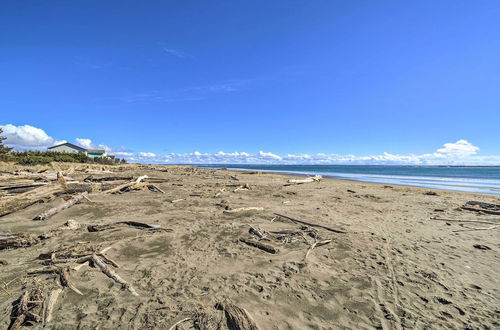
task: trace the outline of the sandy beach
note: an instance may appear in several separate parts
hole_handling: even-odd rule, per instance
[[[470,200],[500,205],[500,197],[496,196],[329,179],[301,184],[289,183],[290,176],[258,172],[201,169],[185,166],[134,165],[111,166],[60,164],[56,167],[29,167],[33,175],[61,171],[69,188],[73,182],[93,184],[127,184],[146,174],[142,188],[108,193],[91,188],[83,200],[43,220],[33,221],[38,215],[78,194],[65,192],[44,203],[38,203],[0,217],[0,231],[4,235],[21,233],[28,235],[26,246],[0,249],[0,328],[7,328],[15,321],[17,305],[24,292],[43,303],[30,303],[34,316],[25,311],[20,328],[30,324],[51,329],[167,329],[183,319],[176,329],[238,329],[231,322],[227,306],[238,306],[261,329],[500,329],[500,226],[500,215],[462,208]],[[1,184],[12,181],[14,170],[22,177],[26,167],[2,165]],[[91,257],[97,257],[126,284],[117,282]],[[47,297],[56,290],[58,294],[47,321]],[[0,198],[5,201],[18,195],[3,192]],[[450,220],[479,220],[483,222],[459,222]],[[61,282],[63,277],[70,280],[69,285]],[[29,320],[39,315],[43,320]],[[67,271],[65,277],[58,272]]]

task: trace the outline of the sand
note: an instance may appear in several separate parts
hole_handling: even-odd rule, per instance
[[[22,294],[22,287],[35,281],[53,287],[58,280],[51,274],[27,277],[30,270],[43,268],[43,261],[37,256],[64,248],[93,247],[97,249],[110,247],[104,254],[117,263],[119,268],[110,267],[136,290],[139,296],[135,296],[94,267],[87,263],[70,273],[74,285],[83,295],[64,288],[54,308],[53,319],[45,327],[52,329],[167,329],[178,321],[204,313],[221,323],[222,330],[228,328],[215,304],[228,300],[245,310],[261,329],[421,329],[500,329],[500,229],[453,232],[468,227],[487,227],[491,225],[429,220],[434,216],[452,219],[480,219],[500,223],[500,217],[461,210],[463,203],[473,200],[500,204],[500,198],[495,196],[328,179],[300,185],[286,185],[289,176],[256,172],[233,172],[225,170],[194,169],[188,166],[128,166],[106,167],[113,172],[93,176],[147,176],[166,180],[155,184],[166,194],[145,190],[114,194],[90,193],[91,202],[85,201],[66,209],[44,221],[32,221],[33,217],[62,201],[61,197],[48,203],[37,204],[0,218],[0,232],[40,233],[62,228],[69,219],[83,226],[79,229],[63,230],[31,247],[0,251],[0,294],[0,328],[8,328],[13,302]],[[160,226],[173,231],[147,231],[124,225],[98,232],[88,232],[86,225],[112,224],[120,221],[136,221]],[[267,236],[259,243],[271,245],[279,251],[273,254],[243,243],[240,239],[256,240],[256,236],[249,233],[250,226]],[[315,227],[301,225],[274,215],[275,213],[347,232],[338,233]],[[70,177],[82,181],[88,174],[76,171]],[[177,329],[189,329],[194,325],[191,319],[179,325]],[[263,208],[240,212],[224,212],[244,207]],[[310,249],[312,244],[328,240],[327,244]],[[246,184],[250,189],[233,190]]]

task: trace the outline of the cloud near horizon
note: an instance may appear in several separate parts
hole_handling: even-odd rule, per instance
[[[234,152],[228,153],[221,151],[214,153],[201,153],[197,151],[190,153],[172,153],[164,155],[158,155],[152,152],[131,152],[123,148],[114,148],[104,144],[94,144],[92,140],[87,138],[76,138],[75,143],[85,148],[104,149],[111,155],[126,159],[131,162],[157,163],[172,164],[179,163],[190,164],[298,164],[381,165],[500,165],[500,155],[488,156],[478,155],[480,148],[464,139],[451,143],[444,143],[442,147],[431,153],[418,155],[411,154],[405,155],[394,154],[386,152],[380,155],[361,156],[320,153],[314,154],[295,154],[279,155],[271,152],[261,151],[255,154],[244,152]],[[30,149],[41,150],[53,145],[66,142],[65,140],[57,140],[49,135],[42,129],[29,125],[17,126],[8,124],[0,126],[4,131],[2,135],[6,137],[5,144],[17,150],[25,150]]]

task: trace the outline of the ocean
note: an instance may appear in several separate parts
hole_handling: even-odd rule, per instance
[[[496,167],[423,166],[372,166],[350,165],[233,165],[222,164],[224,165],[198,165],[198,167],[213,168],[225,168],[233,170],[255,170],[289,174],[320,175],[340,179],[389,184],[413,186],[469,192],[493,194],[500,194],[500,166]]]

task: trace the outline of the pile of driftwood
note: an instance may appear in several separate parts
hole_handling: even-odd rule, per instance
[[[228,329],[235,330],[258,330],[259,328],[256,323],[246,309],[238,306],[228,299],[217,302],[214,306],[216,310],[222,311],[222,317],[216,317],[213,312],[213,311],[203,308],[192,313],[192,316],[180,320],[167,329],[172,330],[178,329],[178,326],[184,323],[190,322],[195,329],[212,330],[223,329],[224,320]]]
[[[471,211],[486,214],[496,215],[500,215],[500,206],[499,204],[495,204],[477,201],[468,201],[460,208],[464,210]]]
[[[135,288],[118,274],[114,269],[120,267],[118,263],[104,254],[112,247],[101,248],[82,241],[72,246],[47,253],[40,254],[38,258],[44,267],[28,271],[27,276],[33,280],[24,285],[20,297],[12,303],[11,322],[9,329],[16,329],[23,325],[38,323],[48,324],[51,320],[53,311],[60,294],[64,289],[68,289],[79,295],[84,295],[73,280],[71,274],[77,271],[86,264],[99,270],[134,296],[139,296]],[[40,235],[26,234],[12,234],[0,236],[0,249],[25,247],[36,244],[42,239],[46,239],[67,230],[75,230],[82,229],[92,233],[122,227],[130,227],[151,232],[163,232],[172,230],[157,226],[134,221],[123,221],[105,225],[82,225],[70,220],[62,227]]]
[[[336,233],[348,233],[345,231],[336,229],[319,224],[312,223],[275,213],[276,216],[273,221],[279,218],[287,220],[299,225],[300,225],[298,229],[289,229],[278,231],[267,232],[255,227],[250,226],[249,231],[250,238],[244,237],[240,238],[239,241],[268,253],[275,254],[279,253],[279,249],[275,245],[282,245],[291,243],[297,241],[305,243],[308,247],[304,257],[304,262],[306,261],[309,255],[314,248],[322,246],[331,243],[332,239],[326,239],[321,236],[315,228],[319,228],[325,230]]]
[[[30,182],[12,182],[13,175],[6,177],[2,177],[2,186],[0,186],[0,191],[10,190],[12,192],[7,195],[2,196],[0,203],[0,217],[17,211],[41,202],[48,202],[61,195],[75,195],[62,203],[54,207],[35,217],[34,220],[44,220],[60,211],[78,203],[85,199],[89,200],[86,194],[100,192],[108,194],[117,194],[135,190],[148,190],[161,193],[166,193],[152,182],[163,182],[159,179],[149,179],[148,176],[141,176],[134,180],[123,183],[117,182],[127,178],[117,178],[112,176],[98,178],[88,177],[83,182],[79,182],[66,177],[62,172],[58,172],[53,176],[46,175],[41,179],[39,176],[31,177]],[[15,186],[17,190],[9,189]],[[39,182],[35,180],[43,180]],[[19,190],[22,186],[23,190]]]
[[[430,220],[437,221],[443,221],[449,224],[454,223],[458,224],[463,228],[461,229],[453,230],[453,232],[479,231],[490,230],[500,228],[500,218],[464,219],[453,219],[437,217],[431,217]],[[477,201],[468,201],[458,210],[470,211],[485,215],[500,215],[500,204],[495,204]],[[486,228],[484,225],[491,225]],[[443,210],[439,210],[440,212],[445,211]],[[482,227],[478,227],[479,224]]]

